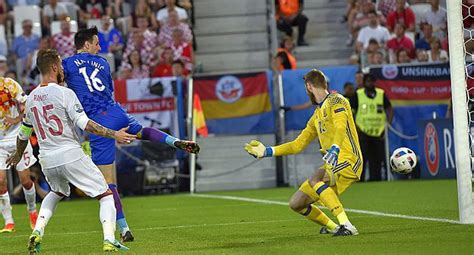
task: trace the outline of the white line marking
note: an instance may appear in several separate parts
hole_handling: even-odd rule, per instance
[[[439,218],[426,217],[397,214],[374,211],[361,210],[357,209],[344,208],[344,210],[348,212],[352,212],[361,214],[365,214],[384,217],[400,218],[405,219],[417,220],[439,222],[457,224],[462,224],[458,221],[449,219]],[[288,206],[287,202],[259,199],[231,196],[222,195],[202,194],[194,194],[189,196],[206,198],[210,198],[228,200],[243,201],[264,204],[281,205]],[[319,208],[325,208],[324,206]]]
[[[145,231],[156,230],[179,229],[186,228],[212,227],[227,226],[240,225],[261,224],[274,223],[287,222],[300,221],[305,220],[300,218],[298,219],[272,220],[262,221],[252,221],[234,222],[207,224],[206,223],[202,224],[179,225],[175,226],[165,226],[145,228],[141,228],[133,229],[133,232]],[[91,231],[68,232],[54,233],[49,233],[44,236],[52,236],[73,235],[78,235],[96,233],[102,233],[102,230],[98,231],[98,230]],[[27,238],[27,235],[16,235],[12,236],[12,234],[4,234],[10,238]]]

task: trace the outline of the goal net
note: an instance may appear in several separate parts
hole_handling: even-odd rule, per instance
[[[456,166],[458,195],[459,215],[461,223],[474,223],[474,213],[473,174],[472,170],[474,150],[473,151],[474,131],[470,128],[474,123],[474,111],[468,106],[474,104],[474,70],[473,66],[474,54],[474,1],[467,0],[447,0],[448,26],[448,33],[450,62],[452,103]]]

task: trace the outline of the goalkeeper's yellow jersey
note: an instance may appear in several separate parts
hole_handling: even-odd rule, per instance
[[[338,164],[348,161],[350,162],[354,172],[359,172],[362,162],[362,156],[355,124],[351,108],[347,99],[338,93],[330,93],[326,98],[316,109],[314,113],[308,122],[305,128],[295,140],[278,146],[273,147],[274,156],[286,155],[299,153],[307,147],[318,136],[321,147],[321,151],[324,155],[333,143],[340,147],[340,151],[338,160]]]

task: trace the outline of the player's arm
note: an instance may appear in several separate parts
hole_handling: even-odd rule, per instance
[[[104,127],[101,125],[88,118],[83,109],[83,108],[76,95],[72,90],[66,89],[64,97],[66,99],[64,103],[66,111],[68,116],[73,122],[76,126],[88,132],[96,135],[114,139],[123,144],[127,144],[131,142],[136,139],[136,135],[129,134],[127,133],[128,127],[120,129],[121,130],[117,131]]]
[[[274,156],[280,156],[300,153],[302,151],[317,137],[317,131],[314,123],[315,123],[316,114],[314,114],[307,123],[307,125],[303,131],[299,135],[296,139],[290,142],[286,143],[276,146],[271,147],[267,147],[260,142],[255,140],[251,141],[250,143],[246,144],[244,149],[251,155],[257,158],[269,157]]]
[[[17,137],[16,147],[16,151],[8,157],[6,163],[8,168],[9,167],[16,166],[21,159],[22,156],[28,144],[29,139],[32,134],[33,130],[33,128],[30,122],[25,118],[24,119],[20,129],[19,133]]]
[[[25,104],[27,96],[25,94],[22,88],[16,81],[12,80],[11,80],[15,85],[15,91],[13,95],[16,108],[18,115],[16,118],[11,118],[10,116],[6,116],[4,119],[5,125],[7,129],[11,126],[15,125],[21,122],[23,118],[23,114],[25,110]]]
[[[332,96],[328,98],[328,102],[330,106],[330,118],[331,118],[335,128],[335,136],[333,142],[331,146],[323,157],[323,160],[328,164],[333,166],[337,166],[338,157],[342,143],[347,131],[346,132],[349,115],[348,108],[349,110],[350,106],[347,100],[341,96]]]

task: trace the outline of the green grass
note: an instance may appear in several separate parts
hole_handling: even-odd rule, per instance
[[[287,206],[197,197],[185,195],[168,195],[126,198],[123,201],[128,221],[136,237],[136,241],[128,244],[131,249],[130,254],[451,254],[474,254],[474,226],[374,216],[365,214],[348,213],[350,217],[359,230],[360,236],[335,238],[319,234],[319,227],[289,210]],[[343,205],[348,208],[426,217],[457,219],[457,206],[456,185],[455,181],[406,181],[389,183],[362,183],[354,185],[342,196]],[[46,229],[42,245],[42,254],[101,254],[102,233],[98,218],[98,202],[94,200],[61,202]],[[0,254],[25,254],[27,239],[30,233],[24,205],[14,205],[14,213],[17,229],[16,233],[0,235]],[[286,202],[295,190],[292,188],[215,192],[210,194],[237,196]]]

